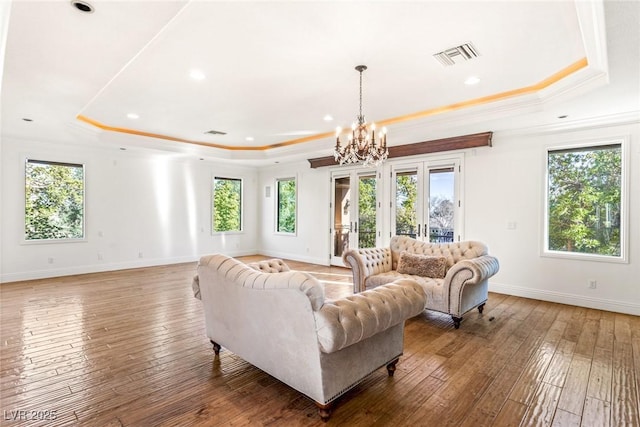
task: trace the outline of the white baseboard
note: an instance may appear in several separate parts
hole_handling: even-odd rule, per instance
[[[67,276],[129,269],[181,263],[194,262],[199,259],[190,255],[182,257],[155,259],[144,259],[114,263],[108,263],[57,268],[52,269],[34,270],[5,274],[2,275],[0,283],[40,279]]]
[[[0,283],[4,283],[66,276],[84,274],[148,267],[193,262],[197,262],[201,256],[190,255],[177,257],[150,259],[141,259],[112,263],[105,263],[38,270],[34,270],[4,274],[0,275]],[[247,251],[240,251],[226,252],[225,254],[232,257],[251,255],[256,254],[257,250],[251,250]]]
[[[587,297],[582,295],[578,295],[546,290],[542,290],[490,282],[489,285],[489,291],[504,294],[534,299],[577,306],[603,310],[634,315],[640,315],[640,304],[624,301],[618,301],[600,298]]]
[[[288,253],[276,251],[260,251],[259,254],[269,257],[285,259],[315,264],[319,265],[328,266],[329,264],[328,259],[324,259],[313,257],[306,256],[302,256],[296,253]]]

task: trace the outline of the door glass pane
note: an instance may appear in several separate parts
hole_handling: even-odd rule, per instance
[[[429,170],[429,194],[430,198],[429,207],[429,241],[435,243],[454,242],[454,202],[455,198],[454,175],[454,168],[441,168]]]
[[[334,193],[334,243],[333,255],[336,257],[341,257],[343,252],[349,248],[350,214],[350,177],[335,178]]]
[[[375,175],[359,177],[358,204],[358,248],[372,248],[376,246],[376,182]]]
[[[396,173],[396,196],[395,235],[405,235],[416,239],[416,233],[418,225],[417,218],[417,171]]]

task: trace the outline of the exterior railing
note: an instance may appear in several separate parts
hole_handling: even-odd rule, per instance
[[[433,243],[449,243],[454,241],[454,232],[452,229],[438,228],[429,228],[429,241]],[[417,233],[415,229],[413,229],[406,231],[401,231],[397,230],[395,235],[403,235],[408,236],[412,238],[417,238]]]

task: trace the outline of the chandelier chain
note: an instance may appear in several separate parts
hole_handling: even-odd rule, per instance
[[[358,119],[360,124],[364,123],[364,119],[362,111],[362,98],[363,100],[362,93],[362,76],[363,70],[361,67],[359,70],[360,76],[359,97],[359,115]]]

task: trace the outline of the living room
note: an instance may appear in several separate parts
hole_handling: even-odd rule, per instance
[[[137,46],[121,47],[119,57],[77,84],[83,88],[77,98],[72,78],[64,82],[56,80],[58,63],[47,55],[47,47],[37,46],[37,23],[47,21],[47,11],[36,12],[29,2],[2,3],[4,73],[2,91],[0,269],[1,283],[194,262],[205,254],[222,253],[235,257],[260,255],[326,266],[332,264],[334,222],[332,217],[333,179],[353,170],[356,175],[365,170],[361,165],[310,168],[308,158],[333,155],[333,124],[324,124],[331,136],[262,150],[231,150],[169,140],[161,129],[135,133],[120,126],[96,126],[76,118],[89,101],[87,93],[102,103],[101,88],[123,68],[184,5],[165,6],[162,25],[145,27]],[[491,145],[390,159],[370,171],[377,175],[378,215],[378,246],[387,245],[393,232],[393,173],[416,164],[454,160],[461,166],[457,185],[461,211],[457,226],[462,240],[483,241],[500,263],[500,270],[490,281],[489,292],[639,316],[640,241],[636,218],[640,208],[637,185],[640,180],[640,140],[638,3],[609,1],[601,2],[563,2],[580,12],[588,65],[566,74],[533,94],[521,91],[519,101],[526,107],[517,111],[507,98],[479,106],[468,104],[447,116],[430,115],[417,119],[416,125],[387,125],[389,143],[398,145],[443,139],[487,131],[492,132]],[[623,172],[620,255],[613,258],[563,256],[547,249],[547,164],[549,151],[602,145],[621,144]],[[47,243],[25,241],[25,164],[27,159],[84,165],[84,236],[79,241]],[[239,232],[216,233],[212,228],[212,185],[216,176],[242,180],[242,226]],[[275,228],[277,211],[276,186],[279,179],[295,178],[297,193],[296,227],[294,233],[279,233]],[[347,89],[327,101],[328,105],[348,102],[352,116],[356,114],[357,75],[351,62],[345,64]],[[78,66],[64,62],[71,69],[99,63],[100,49],[109,54],[106,41],[100,48],[78,54],[82,41],[72,47],[54,46],[66,58],[95,54]],[[365,112],[372,104],[381,78],[366,79],[375,72],[375,60],[365,74]],[[65,3],[65,26],[74,19],[83,31],[96,24],[79,22],[87,18]],[[117,44],[125,45],[127,30],[141,25],[132,17],[118,34]],[[61,29],[50,24],[42,26],[42,38]],[[74,39],[76,28],[67,27],[65,42]],[[100,19],[100,2],[95,2],[96,10],[88,18]],[[545,79],[521,82],[516,88],[528,87]],[[114,35],[101,28],[102,34],[91,33],[96,39]],[[597,17],[590,21],[584,16],[586,7]],[[28,68],[35,60],[51,67]],[[369,118],[383,120],[393,116],[375,117],[376,113],[366,112]],[[45,2],[48,8],[55,8],[56,2]],[[534,115],[539,122],[523,120]],[[251,146],[242,136],[241,145]],[[14,30],[13,21],[23,24]]]

